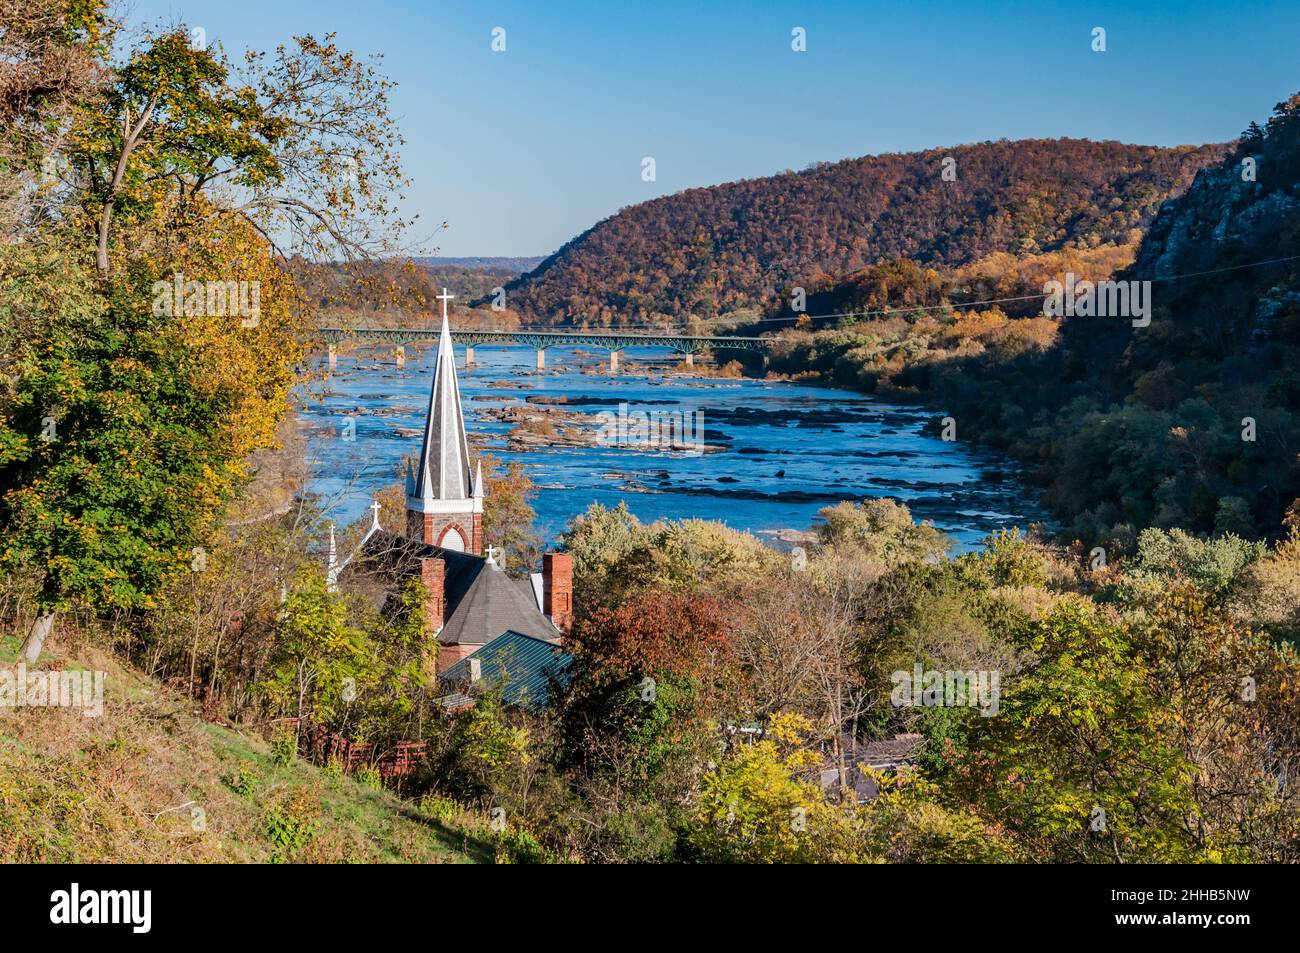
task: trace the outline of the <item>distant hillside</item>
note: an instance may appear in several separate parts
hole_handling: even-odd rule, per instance
[[[1278,106],[1264,128],[1251,123],[1235,152],[1201,173],[1183,196],[1165,206],[1152,224],[1126,277],[1153,281],[1154,316],[1148,334],[1120,323],[1099,334],[1099,319],[1067,319],[1045,375],[1057,383],[1042,403],[1062,410],[1054,428],[1058,434],[1078,430],[1078,436],[1057,450],[1059,474],[1049,488],[1049,498],[1080,512],[1094,506],[1097,513],[1203,530],[1280,532],[1282,514],[1300,498],[1300,97],[1299,93]],[[1121,414],[1085,414],[1078,397],[1125,409]],[[1253,181],[1243,175],[1243,159],[1257,169]]]
[[[426,257],[413,257],[414,261],[436,272],[439,268],[446,267],[489,271],[519,275],[534,269],[544,260],[544,256],[513,257]]]
[[[342,311],[409,317],[437,309],[435,297],[444,286],[454,295],[461,306],[491,294],[492,290],[519,276],[523,267],[540,259],[459,259],[413,258],[388,260],[377,262],[316,264],[299,261],[293,264],[294,273],[310,304],[321,312]],[[464,264],[460,262],[479,262],[483,264]]]
[[[571,241],[534,271],[507,285],[510,305],[528,318],[616,323],[657,315],[710,317],[736,309],[772,308],[792,285],[823,284],[827,275],[849,274],[886,259],[907,259],[947,269],[1003,252],[1034,254],[1070,247],[1135,242],[1165,200],[1185,189],[1199,169],[1222,158],[1226,146],[1161,148],[1065,139],[991,142],[930,151],[855,159],[775,176],[686,191],[626,208]],[[955,159],[956,181],[944,181],[941,175],[946,156]]]

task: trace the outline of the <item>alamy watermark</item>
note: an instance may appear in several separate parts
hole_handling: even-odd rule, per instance
[[[1000,675],[998,671],[925,670],[919,662],[912,671],[901,670],[893,672],[890,679],[894,686],[891,695],[891,702],[894,707],[978,707],[983,718],[998,714],[1000,706]]]
[[[0,708],[19,707],[57,707],[81,709],[84,717],[100,717],[104,708],[104,685],[106,673],[102,671],[36,671],[28,672],[24,663],[19,662],[14,669],[0,669]]]
[[[598,445],[681,452],[690,455],[702,455],[705,448],[703,411],[668,410],[630,411],[628,403],[620,403],[617,414],[607,411],[597,414],[600,424]]]
[[[1043,292],[1046,296],[1043,308],[1044,315],[1051,317],[1124,317],[1132,319],[1132,327],[1145,329],[1151,322],[1151,281],[1116,281],[1110,280],[1095,282],[1086,279],[1080,280],[1072,273],[1066,273],[1064,281],[1050,280],[1044,283]]]
[[[154,294],[153,311],[154,316],[222,317],[229,316],[241,318],[241,327],[248,328],[256,327],[260,321],[260,281],[232,280],[186,280],[182,274],[176,272],[170,281],[162,280],[155,282],[150,291]]]
[[[74,881],[68,890],[56,890],[50,896],[51,907],[49,918],[51,923],[57,925],[91,924],[96,925],[117,924],[130,926],[134,934],[147,934],[151,929],[152,890],[103,890],[83,889]]]

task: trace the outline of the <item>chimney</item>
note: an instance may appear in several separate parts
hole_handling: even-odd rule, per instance
[[[433,557],[420,557],[420,575],[428,594],[426,605],[428,623],[432,632],[436,633],[442,629],[445,622],[445,610],[444,587],[445,565],[443,558]]]
[[[472,655],[468,660],[469,676],[471,684],[479,681],[482,677],[481,664],[481,659]]]
[[[545,553],[543,557],[543,603],[544,613],[549,616],[557,628],[567,634],[571,626],[573,614],[572,601],[572,556],[567,553]]]

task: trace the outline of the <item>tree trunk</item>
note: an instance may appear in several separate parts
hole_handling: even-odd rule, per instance
[[[124,180],[130,158],[157,105],[158,93],[154,92],[135,125],[131,121],[131,114],[128,107],[123,118],[123,143],[117,161],[113,177],[109,184],[97,231],[96,269],[101,279],[107,279],[109,271],[108,246],[110,226],[116,198]]]
[[[107,278],[110,266],[108,256],[109,230],[115,201],[111,198],[105,201],[97,231],[98,235],[96,257],[96,267],[100,278]]]
[[[45,641],[52,629],[55,613],[48,611],[37,616],[32,625],[21,649],[21,655],[28,664],[35,664],[38,660]]]

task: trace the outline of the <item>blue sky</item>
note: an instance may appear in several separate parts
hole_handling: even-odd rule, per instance
[[[294,34],[336,32],[341,46],[384,54],[383,70],[398,83],[392,106],[407,142],[403,160],[412,184],[405,209],[427,225],[450,222],[436,240],[440,255],[545,255],[617,209],[663,194],[850,157],[1002,138],[1069,136],[1163,145],[1227,140],[1300,87],[1300,2],[1061,3],[933,2],[628,2],[399,2],[395,0],[133,0],[131,22],[184,19],[237,56],[244,48],[269,49]],[[1091,51],[1091,30],[1099,25],[1107,30],[1107,52]],[[791,51],[792,28],[806,29],[807,52]],[[641,159],[655,157],[657,181],[642,181]],[[506,52],[491,51],[491,30],[506,29]]]

